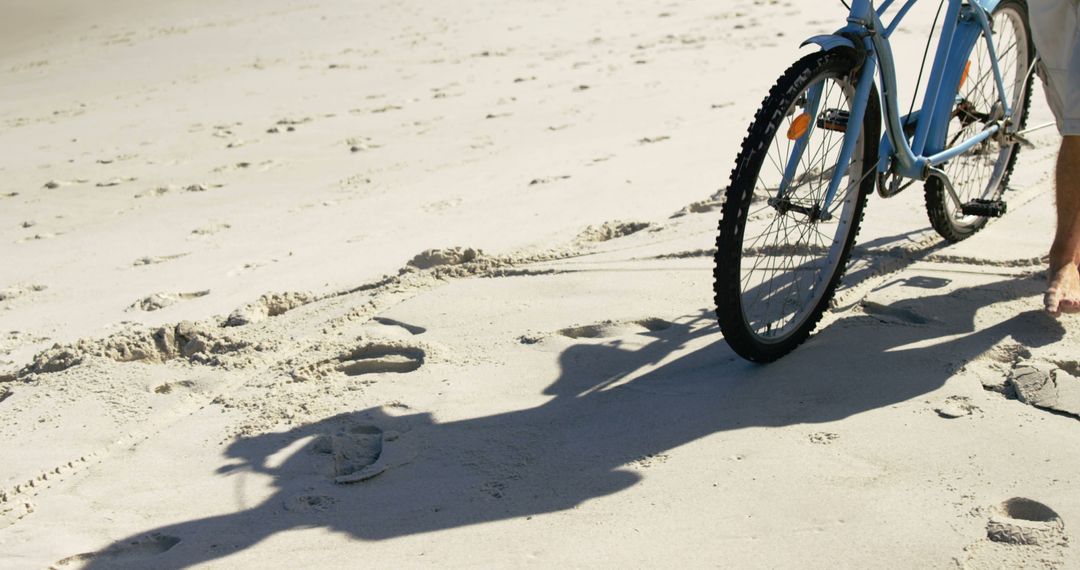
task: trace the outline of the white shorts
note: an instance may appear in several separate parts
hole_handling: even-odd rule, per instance
[[[1029,0],[1029,13],[1033,39],[1043,62],[1041,74],[1046,90],[1047,99],[1057,121],[1058,129],[1063,136],[1080,136],[1080,0]]]

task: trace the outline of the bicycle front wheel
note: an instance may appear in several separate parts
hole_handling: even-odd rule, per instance
[[[872,88],[868,109],[850,163],[838,164],[850,114],[855,103],[856,62],[854,53],[846,49],[810,54],[793,65],[773,87],[756,116],[737,159],[723,205],[715,258],[714,287],[718,321],[726,339],[735,352],[754,362],[771,362],[790,352],[809,337],[833,297],[854,243],[867,197],[874,186],[880,130],[880,112],[877,91]],[[826,209],[823,200],[836,170],[844,174],[833,203]]]
[[[990,46],[992,42],[1005,87],[1005,98],[1013,110],[1013,118],[1005,126],[1008,133],[1017,133],[1025,127],[1031,97],[1031,77],[1027,76],[1035,53],[1029,29],[1027,4],[1022,0],[1006,0],[997,5],[992,15],[993,37],[980,36],[973,49],[964,78],[960,83],[946,139],[946,148],[977,134],[990,123],[1002,119],[1003,111],[994,72]],[[952,183],[961,204],[980,200],[994,202],[1001,199],[1017,159],[1020,148],[1017,144],[1003,144],[998,137],[993,137],[944,165],[943,169]],[[989,220],[985,216],[965,215],[937,178],[931,178],[925,184],[925,197],[929,218],[934,229],[948,241],[956,242],[966,239],[983,228]]]

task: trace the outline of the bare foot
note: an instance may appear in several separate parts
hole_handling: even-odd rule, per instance
[[[1076,262],[1062,266],[1058,271],[1051,270],[1048,290],[1044,298],[1045,309],[1049,314],[1056,317],[1063,313],[1080,313],[1080,271]]]

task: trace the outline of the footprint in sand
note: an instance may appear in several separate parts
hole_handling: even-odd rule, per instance
[[[1022,359],[1015,363],[1007,378],[1005,392],[1014,394],[1019,401],[1038,408],[1080,419],[1080,377],[1070,372],[1070,368],[1075,370],[1075,366],[1069,366],[1069,362],[1054,363]]]
[[[122,154],[111,157],[105,158],[100,158],[95,161],[97,164],[108,165],[117,162],[130,160],[139,156],[136,154]]]
[[[197,236],[207,236],[216,234],[222,232],[231,228],[231,225],[224,223],[212,223],[197,228],[191,231],[191,234]]]
[[[643,334],[662,331],[671,327],[672,323],[663,319],[655,318],[649,318],[635,321],[607,321],[590,325],[571,327],[559,330],[556,334],[573,339],[595,339],[608,338],[633,334]]]
[[[153,557],[165,553],[181,542],[180,538],[159,534],[152,534],[121,545],[115,545],[100,551],[80,554],[65,558],[57,562],[54,567],[62,568],[94,562],[110,566],[123,564],[128,565],[138,563],[143,563],[149,567],[153,566],[152,561]]]
[[[95,184],[96,187],[103,188],[117,186],[130,182],[136,181],[138,179],[134,177],[116,177],[111,179],[104,181],[99,182]]]
[[[412,337],[426,333],[427,328],[407,323],[386,317],[375,317],[369,322],[362,326],[359,331],[359,337],[371,343],[398,344],[407,345]]]
[[[1065,543],[1064,524],[1058,513],[1046,505],[1028,498],[1013,498],[1004,502],[996,508],[987,525],[987,537],[994,542],[1016,545],[1033,545],[1050,546]]]
[[[529,186],[534,186],[552,184],[562,180],[567,180],[572,177],[569,175],[556,175],[558,176],[545,177],[532,179],[529,183]]]
[[[308,123],[313,121],[313,118],[309,117],[304,117],[302,118],[285,118],[276,122],[275,125],[267,129],[267,133],[272,134],[283,132],[293,132],[296,130],[296,126]]]
[[[424,361],[425,354],[422,349],[399,346],[375,344],[360,348],[346,355],[339,357],[335,369],[349,376],[357,376],[374,373],[406,373],[414,371],[420,368]]]
[[[187,256],[190,253],[182,253],[177,254],[158,256],[144,256],[137,259],[132,263],[133,267],[149,266],[167,262]]]
[[[963,568],[1061,568],[1065,566],[1065,549],[1069,543],[1063,520],[1055,511],[1046,505],[1030,499],[1017,497],[1009,499],[991,509],[990,516],[986,526],[986,537],[966,548],[967,556]]]
[[[381,373],[408,373],[417,370],[424,364],[426,353],[423,349],[406,345],[387,343],[372,343],[336,357],[296,369],[291,373],[295,381],[307,381],[324,379],[336,373],[351,377]]]
[[[160,197],[165,195],[171,192],[171,188],[167,186],[160,186],[141,192],[135,194],[133,198],[156,197]]]
[[[590,340],[605,339],[661,332],[670,328],[674,324],[666,320],[658,318],[646,318],[632,321],[605,321],[589,325],[573,326],[558,330],[553,333],[527,334],[517,338],[521,344],[531,345],[541,343],[549,339],[560,337],[577,340]]]
[[[378,323],[384,325],[402,328],[410,334],[416,336],[424,333],[428,330],[423,327],[409,324],[393,319],[384,317],[375,317],[373,320]]]
[[[422,209],[429,214],[439,214],[452,209],[460,207],[465,202],[460,198],[454,198],[435,202],[422,206]]]
[[[386,113],[403,109],[404,107],[397,105],[389,104],[384,106],[376,108],[370,110],[370,113],[379,114]]]
[[[75,180],[50,180],[44,183],[43,187],[49,189],[56,189],[65,186],[77,184],[84,184],[90,181],[87,179],[77,179]],[[12,195],[18,195],[16,193]]]
[[[331,434],[326,434],[316,439],[312,448],[313,453],[330,457],[332,461],[334,482],[340,484],[349,484],[367,481],[393,468],[408,464],[417,456],[413,447],[400,441],[401,433],[390,431],[385,432],[376,426],[363,424],[354,424]],[[303,502],[303,496],[288,500],[294,507],[298,500]],[[321,506],[323,500],[330,499],[332,505],[333,499],[321,496],[316,498]]]
[[[16,240],[16,243],[24,243],[36,241],[40,241],[54,238],[64,234],[61,233],[44,232],[40,233],[37,233],[31,236],[26,237]]]
[[[840,438],[839,434],[828,432],[816,432],[809,435],[809,440],[811,444],[820,445],[830,445]]]
[[[357,153],[377,149],[381,147],[381,145],[374,143],[370,137],[361,136],[359,137],[352,137],[345,140],[345,145],[349,147],[350,152]]]
[[[158,394],[169,394],[176,390],[181,388],[186,389],[193,389],[196,385],[194,381],[187,380],[171,383],[169,382],[156,386],[153,391]]]
[[[211,171],[214,173],[219,173],[240,170],[245,170],[251,168],[252,163],[247,161],[241,161],[231,164],[227,164],[216,167]],[[266,164],[271,161],[263,161],[265,162],[260,164]]]
[[[35,284],[25,285],[24,283],[3,288],[0,288],[0,302],[12,300],[34,293],[44,291],[48,288],[43,285]]]
[[[135,194],[133,198],[142,198],[147,197],[151,198],[164,196],[173,192],[200,193],[209,191],[211,189],[222,188],[224,184],[214,184],[195,183],[182,186],[171,185],[158,186]]]
[[[141,299],[129,306],[129,309],[150,312],[162,309],[182,301],[189,300],[205,296],[210,294],[210,290],[205,290],[201,291],[173,293],[169,292],[160,292]]]
[[[363,480],[357,477],[375,463],[383,451],[383,432],[380,428],[369,425],[353,425],[334,434],[324,435],[315,441],[313,451],[318,454],[328,455],[332,457],[335,482],[351,482]],[[340,480],[347,477],[348,481]]]
[[[672,137],[665,135],[659,135],[661,136],[645,137],[638,140],[638,143],[642,145],[659,143],[670,139]]]
[[[291,497],[283,501],[283,508],[287,511],[297,513],[317,513],[326,512],[333,509],[337,501],[332,497],[324,495],[314,495],[304,494]]]
[[[934,319],[921,315],[913,310],[893,305],[885,305],[870,301],[864,301],[860,304],[864,312],[884,323],[907,325],[925,325],[935,323]]]
[[[948,419],[956,419],[972,415],[982,410],[978,407],[971,403],[971,398],[964,396],[954,396],[947,397],[944,402],[939,405],[933,407],[933,411],[943,418]]]

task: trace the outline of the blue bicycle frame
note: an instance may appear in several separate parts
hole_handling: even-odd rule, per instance
[[[1004,113],[1001,119],[970,138],[947,147],[946,138],[957,96],[957,89],[967,68],[968,59],[980,35],[992,38],[990,15],[999,0],[948,0],[943,27],[926,88],[922,108],[905,116],[900,115],[894,61],[889,39],[917,0],[905,0],[887,27],[880,21],[895,0],[886,0],[875,10],[872,0],[852,0],[847,25],[833,34],[810,38],[802,45],[815,44],[825,50],[848,48],[861,52],[865,57],[859,76],[838,164],[850,165],[866,114],[870,93],[879,70],[885,130],[878,167],[879,174],[892,173],[907,178],[925,180],[936,172],[936,167],[966,152],[997,134],[1013,114],[992,41],[987,42],[995,81]],[[809,132],[795,144],[780,189],[781,195],[787,190],[804,151]],[[847,168],[836,168],[820,210],[827,213],[847,172]],[[804,110],[810,117],[810,130],[816,125],[820,108],[821,87],[809,90]],[[904,127],[915,126],[915,132],[910,142]]]

